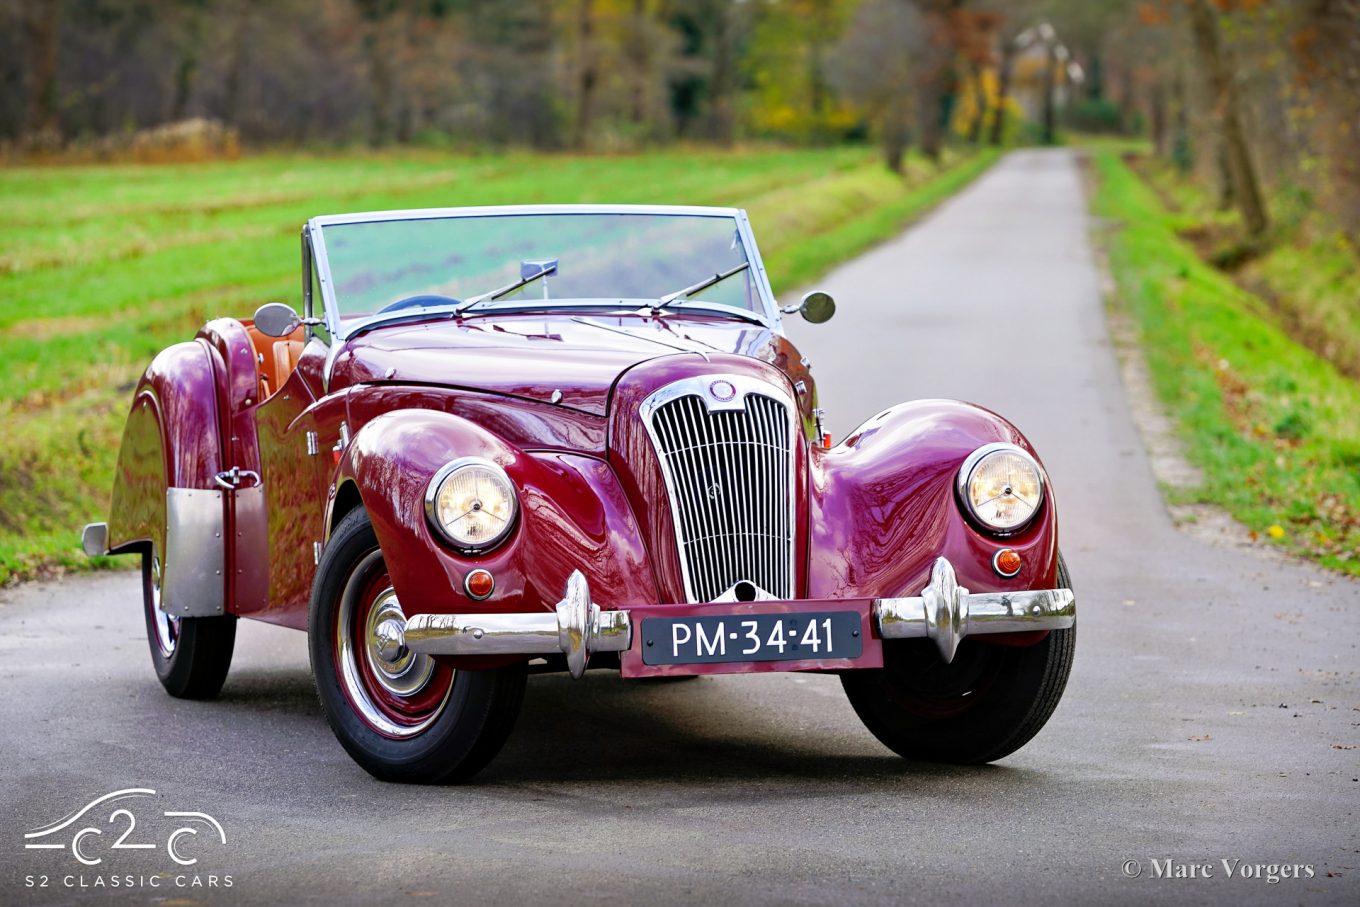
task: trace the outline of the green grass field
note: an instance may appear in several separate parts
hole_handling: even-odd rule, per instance
[[[217,316],[248,316],[265,300],[299,301],[298,233],[303,221],[316,214],[396,208],[519,203],[617,202],[737,205],[749,210],[776,293],[790,290],[894,232],[915,216],[960,188],[995,158],[993,151],[949,161],[943,170],[913,159],[905,181],[889,174],[869,149],[680,151],[617,157],[530,156],[455,157],[430,152],[364,153],[327,156],[275,155],[193,165],[12,168],[0,172],[0,357],[5,362],[0,402],[0,582],[80,565],[79,525],[104,517],[124,412],[137,376],[160,348],[191,336],[201,322]]]
[[[1278,310],[1209,264],[1176,232],[1187,227],[1186,214],[1169,212],[1156,193],[1113,150],[1099,149],[1092,154],[1099,182],[1094,210],[1112,223],[1107,245],[1120,299],[1137,324],[1155,386],[1187,445],[1187,457],[1204,471],[1203,487],[1189,491],[1167,491],[1173,500],[1221,505],[1261,538],[1345,572],[1360,575],[1360,385],[1343,375],[1335,363],[1291,338]]]

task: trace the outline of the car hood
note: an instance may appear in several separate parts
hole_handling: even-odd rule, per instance
[[[350,384],[389,382],[461,387],[549,402],[601,416],[607,415],[610,392],[618,376],[640,362],[677,353],[705,354],[715,352],[751,354],[773,335],[763,326],[719,318],[656,318],[632,315],[524,314],[398,325],[371,331],[351,340],[335,366],[335,380]]]

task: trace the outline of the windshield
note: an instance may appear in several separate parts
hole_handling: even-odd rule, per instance
[[[643,305],[748,262],[736,218],[729,215],[634,213],[530,213],[375,221],[322,226],[324,245],[339,316],[345,320],[368,317],[381,312],[452,305],[483,296],[542,272],[545,262],[556,262],[555,270],[478,307],[478,311],[509,306]],[[739,308],[748,312],[765,313],[753,274],[748,270],[692,294],[685,300]]]

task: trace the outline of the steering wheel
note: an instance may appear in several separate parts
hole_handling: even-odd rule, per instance
[[[402,309],[416,307],[424,307],[436,305],[457,305],[460,301],[450,297],[439,295],[427,294],[407,297],[389,304],[379,309],[375,314],[379,314]]]

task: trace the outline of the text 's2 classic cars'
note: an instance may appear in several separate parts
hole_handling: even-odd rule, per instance
[[[884,744],[909,759],[971,764],[999,759],[1025,744],[1049,718],[1069,677],[1076,605],[1057,545],[1055,502],[1043,468],[1020,431],[992,412],[947,399],[903,403],[874,416],[835,446],[824,432],[807,362],[782,334],[781,313],[827,321],[835,304],[821,292],[779,309],[742,210],[618,205],[414,210],[313,218],[302,231],[302,312],[271,302],[248,320],[222,318],[156,356],[137,387],[123,437],[109,520],[85,527],[86,552],[140,554],[146,628],[157,675],[174,697],[214,697],[227,676],[239,616],[306,629],[319,700],[341,745],[377,778],[435,783],[467,778],[487,764],[510,734],[530,671],[611,668],[626,678],[780,671],[836,672],[856,713]]]

